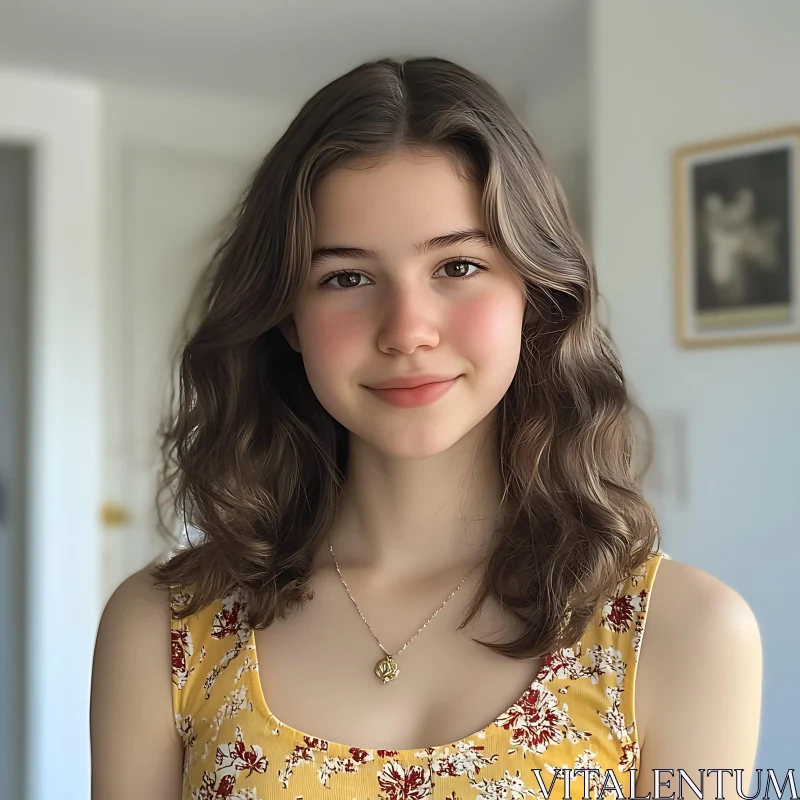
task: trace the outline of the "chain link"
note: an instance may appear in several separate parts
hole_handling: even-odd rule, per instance
[[[362,613],[351,593],[341,573],[330,541],[330,537],[328,537],[329,546],[337,573],[357,611],[375,639],[381,649],[387,656],[392,657],[385,649],[374,632]],[[441,611],[444,606],[457,592],[479,565],[475,565],[456,588],[445,600],[442,604],[426,622],[402,648],[394,654],[396,656],[403,652],[436,616]]]

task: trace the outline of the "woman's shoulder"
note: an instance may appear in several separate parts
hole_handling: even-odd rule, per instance
[[[145,568],[126,578],[112,593],[102,612],[96,638],[92,671],[91,714],[93,784],[112,786],[114,778],[108,770],[108,763],[119,765],[113,753],[130,752],[134,754],[122,777],[135,786],[152,787],[158,774],[180,775],[179,760],[179,737],[174,724],[171,697],[168,590],[158,588]],[[152,779],[137,775],[133,766],[144,761],[154,764]],[[124,719],[126,724],[121,726],[119,719]]]
[[[185,624],[178,619],[178,613],[192,597],[193,587],[166,587],[158,584],[152,573],[153,564],[149,564],[123,580],[112,593],[105,604],[98,627],[96,650],[104,655],[103,662],[107,660],[114,662],[113,668],[123,680],[129,665],[141,673],[147,673],[160,683],[165,675],[169,675],[172,656],[170,641],[170,630],[174,648],[175,630]],[[199,627],[198,619],[199,614],[192,618],[192,624]]]
[[[169,644],[171,608],[169,589],[158,586],[153,579],[148,566],[132,574],[121,582],[108,599],[103,610],[98,627],[95,650],[95,667],[116,675],[119,681],[124,682],[132,671],[139,675],[149,675],[156,685],[170,685],[163,683],[163,675],[169,673],[170,651]]]
[[[649,721],[658,719],[661,726],[667,714],[683,712],[677,697],[697,697],[707,693],[703,688],[710,680],[726,682],[733,678],[726,674],[735,664],[736,680],[740,680],[742,668],[760,683],[761,643],[759,629],[754,613],[747,602],[734,588],[700,568],[663,556],[658,567],[658,578],[654,582],[648,602],[646,634],[643,639],[637,677],[637,712],[646,731]]]
[[[156,585],[148,565],[124,579],[113,592],[106,603],[101,619],[101,627],[111,628],[158,629],[163,630],[164,623],[169,628],[170,606],[170,590]]]
[[[710,625],[732,627],[757,628],[752,610],[743,597],[733,588],[718,578],[699,568],[673,559],[665,554],[658,568],[658,580],[654,582],[648,610],[648,626],[652,649],[669,647],[705,633]]]

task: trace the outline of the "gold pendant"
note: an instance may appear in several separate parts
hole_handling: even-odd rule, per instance
[[[384,684],[393,680],[399,675],[399,669],[392,656],[387,655],[375,665],[375,674],[381,679]]]

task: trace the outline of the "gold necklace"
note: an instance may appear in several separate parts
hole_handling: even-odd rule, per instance
[[[460,588],[478,566],[473,567],[456,588],[445,600],[442,604],[417,632],[394,656],[388,653],[380,642],[360,610],[349,589],[340,571],[329,537],[328,536],[329,546],[338,575],[356,609],[385,655],[376,663],[374,671],[378,678],[385,684],[397,678],[399,674],[399,668],[393,657],[399,655],[435,617]]]

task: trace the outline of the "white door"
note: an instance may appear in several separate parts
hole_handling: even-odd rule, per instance
[[[156,526],[156,482],[160,459],[156,434],[168,399],[174,348],[191,293],[221,234],[221,223],[241,196],[255,164],[251,160],[190,154],[161,148],[139,147],[125,152],[122,171],[121,246],[121,270],[111,286],[107,354],[106,451],[107,473],[105,514],[107,519],[104,580],[106,597],[126,577],[167,548],[164,540],[158,537]]]

